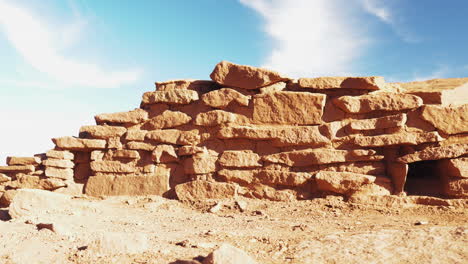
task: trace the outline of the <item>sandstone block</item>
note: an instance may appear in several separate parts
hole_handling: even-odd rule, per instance
[[[292,201],[296,200],[296,197],[292,191],[287,189],[283,190],[278,190],[272,187],[266,185],[260,184],[255,184],[253,187],[252,185],[253,191],[250,192],[252,196],[258,199],[264,199],[274,201]]]
[[[178,157],[175,150],[174,146],[170,145],[158,145],[152,153],[152,160],[158,163],[167,163],[171,162],[178,161]]]
[[[7,157],[6,161],[8,166],[21,165],[38,165],[41,163],[41,159],[38,157]]]
[[[438,163],[438,167],[440,168],[441,172],[449,176],[449,177],[460,178],[468,178],[468,157],[463,157],[461,158],[440,160]]]
[[[338,107],[344,111],[348,113],[368,113],[374,111],[399,111],[403,110],[417,108],[423,104],[422,98],[409,94],[389,93],[383,92],[381,93],[375,93],[359,96],[342,96],[337,98],[332,101]]]
[[[112,153],[112,157],[114,158],[129,159],[140,159],[140,153],[139,155],[138,151],[132,150],[128,150],[120,149],[122,150],[117,150]]]
[[[433,125],[438,129],[443,132],[447,134],[451,134],[468,133],[468,104],[467,104],[456,107],[445,107],[432,105],[428,105],[424,106],[423,110],[421,115],[423,119],[427,121]]]
[[[383,77],[377,76],[373,76],[369,77],[329,77],[307,78],[301,78],[298,80],[299,86],[303,88],[320,89],[336,89],[340,88],[347,89],[353,89],[376,90],[380,90],[385,88],[385,81]]]
[[[175,188],[175,191],[179,200],[184,200],[193,201],[211,199],[217,199],[232,198],[236,196],[238,187],[234,184],[228,183],[214,182],[197,180],[177,185]]]
[[[217,85],[215,82],[207,80],[199,80],[183,79],[181,80],[173,80],[161,82],[157,82],[155,83],[157,92],[158,91],[165,91],[181,89],[192,90],[196,91],[203,92],[209,91],[215,89]]]
[[[106,145],[106,141],[101,139],[84,139],[72,137],[63,137],[59,138],[53,138],[52,140],[56,146],[62,149],[67,150],[90,151],[94,149],[105,149]]]
[[[373,150],[366,150],[362,149],[350,150],[340,150],[320,148],[318,149],[309,149],[293,151],[283,152],[262,157],[264,161],[283,164],[290,166],[296,166],[300,167],[321,164],[342,163],[356,161],[382,160],[384,157],[380,155],[374,155],[377,153]]]
[[[383,135],[373,136],[358,136],[354,138],[353,143],[359,146],[364,147],[379,147],[395,145],[417,145],[422,143],[431,142],[438,142],[444,139],[436,132],[429,132],[425,133],[417,132],[399,132],[399,133]]]
[[[464,179],[454,178],[453,179],[449,179],[444,188],[444,190],[445,194],[451,197],[465,198],[468,197],[468,179]]]
[[[217,126],[223,124],[234,123],[237,119],[237,115],[233,113],[221,110],[214,110],[208,112],[200,113],[196,116],[195,123],[196,125],[203,126]]]
[[[190,116],[182,112],[166,110],[159,115],[154,117],[146,122],[142,127],[144,129],[149,130],[153,130],[167,128],[171,128],[183,125],[189,123],[192,119]]]
[[[5,174],[1,173],[0,174],[0,183],[2,183],[7,182],[11,180],[11,178]]]
[[[257,262],[243,251],[228,244],[222,244],[220,247],[211,253],[204,259],[202,264],[241,264],[239,263],[246,264],[257,264]]]
[[[141,130],[138,128],[131,128],[133,129],[128,129],[125,138],[128,141],[144,141],[146,134],[149,131],[145,130]]]
[[[260,90],[260,94],[272,93],[276,92],[280,92],[284,90],[286,88],[287,84],[286,82],[279,82],[277,83],[262,87],[258,90]]]
[[[73,168],[75,164],[72,161],[68,160],[52,159],[42,160],[42,164],[47,167],[66,168]]]
[[[222,85],[226,86],[230,86],[247,89],[255,89],[269,85],[279,82],[290,80],[276,72],[270,70],[248,66],[240,65],[225,61],[222,61],[216,65],[213,71],[210,76],[212,80]]]
[[[468,144],[460,143],[461,144],[446,145],[448,146],[431,147],[412,153],[403,156],[398,158],[397,161],[403,163],[410,163],[425,160],[435,160],[455,158],[468,154]]]
[[[113,126],[100,125],[96,125],[94,126],[84,126],[80,128],[80,136],[85,137],[89,137],[99,139],[108,139],[114,137],[119,137],[126,133],[127,129],[125,127]]]
[[[121,195],[162,195],[169,190],[169,170],[165,171],[157,170],[154,174],[149,176],[145,175],[128,175],[124,176],[114,175],[107,175],[93,176],[89,177],[88,181],[85,188],[85,194],[92,196],[97,196],[106,195],[110,196]]]
[[[91,170],[95,172],[101,172],[120,173],[131,173],[135,172],[136,169],[134,165],[130,164],[122,163],[118,161],[94,161],[90,163],[91,167]]]
[[[53,178],[49,178],[45,179],[41,179],[39,184],[41,188],[41,189],[48,190],[55,190],[59,188],[62,188],[67,186],[67,183],[62,180],[63,179]]]
[[[210,153],[198,153],[184,161],[184,170],[186,174],[202,174],[211,173],[216,171],[216,163],[218,158],[217,156]]]
[[[103,160],[106,153],[103,151],[99,150],[95,150],[90,153],[90,160],[93,161],[99,161]]]
[[[405,124],[407,119],[406,114],[398,114],[396,115],[386,116],[378,118],[365,119],[361,120],[352,120],[350,123],[350,127],[351,129],[360,131],[363,130],[371,130],[389,128],[399,127],[403,127]]]
[[[188,90],[171,90],[167,91],[163,91],[147,92],[143,94],[142,103],[143,105],[152,104],[162,103],[173,104],[188,104],[199,99],[198,93],[196,91]]]
[[[145,121],[148,120],[148,114],[145,110],[141,109],[136,109],[131,111],[125,112],[110,113],[102,114],[95,116],[96,123],[98,124],[102,124],[108,122],[112,123],[131,124],[137,124]]]
[[[322,121],[323,110],[325,105],[325,100],[326,96],[322,94],[318,94],[299,92],[277,92],[254,96],[253,105],[254,109],[253,114],[253,120],[258,123],[264,123],[298,125],[307,125],[320,124]]]
[[[335,164],[323,164],[319,165],[318,169],[324,171],[345,172],[349,172],[361,174],[374,175],[386,175],[386,166],[384,162],[380,161],[362,161],[360,162],[341,163]]]
[[[68,168],[63,168],[47,167],[45,170],[45,175],[46,177],[57,178],[67,180],[72,180],[74,176],[74,172],[72,169]]]
[[[373,183],[376,179],[376,177],[367,175],[347,172],[329,172],[321,171],[315,175],[317,186],[320,191],[328,191],[343,194],[349,194],[352,192],[357,190],[364,185]]]
[[[128,149],[135,150],[153,151],[154,150],[156,146],[152,144],[148,143],[132,141],[126,143],[126,146]]]
[[[32,165],[15,165],[13,166],[0,166],[0,173],[30,173],[35,171],[35,167]]]
[[[222,180],[226,182],[233,182],[237,183],[241,185],[248,185],[252,183],[256,179],[257,175],[257,170],[251,170],[253,169],[245,170],[237,170],[223,169],[217,172],[219,177]]]
[[[186,146],[183,146],[179,148],[177,154],[180,156],[186,156],[193,155],[197,153],[209,152],[207,151],[209,150],[205,147],[202,147],[190,145]]]
[[[72,160],[74,159],[74,155],[72,152],[68,151],[50,150],[46,152],[46,157],[51,158],[66,160]]]
[[[190,144],[191,145],[195,145],[199,143],[200,139],[199,130],[194,130],[184,131],[173,129],[166,129],[164,130],[159,130],[151,131],[146,134],[146,138],[158,142],[172,144],[186,145]]]
[[[224,151],[221,155],[218,161],[221,166],[228,167],[241,167],[250,168],[261,167],[262,165],[260,162],[260,157],[258,154],[251,151]]]
[[[216,108],[224,109],[234,102],[242,106],[249,106],[250,96],[243,95],[243,94],[233,89],[227,88],[223,88],[218,90],[217,90],[204,94],[201,98],[204,103],[209,106]]]
[[[308,173],[298,172],[289,172],[273,170],[260,170],[257,176],[261,183],[269,185],[292,186],[292,187],[299,186],[304,184],[312,178],[312,175]]]
[[[110,149],[116,149],[118,150],[123,149],[123,145],[120,137],[113,137],[108,139],[107,140],[107,148]]]

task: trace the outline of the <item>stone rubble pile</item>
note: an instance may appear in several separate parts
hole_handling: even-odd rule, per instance
[[[444,197],[466,197],[468,193],[468,100],[461,100],[459,95],[452,102],[444,91],[406,91],[397,84],[386,83],[382,77],[331,77],[291,79],[273,71],[223,61],[217,65],[210,76],[213,81],[179,80],[156,83],[156,90],[144,93],[140,108],[131,111],[96,115],[96,125],[81,127],[78,137],[53,138],[56,148],[32,157],[8,157],[6,166],[0,166],[0,194],[3,204],[15,189],[31,188],[62,192],[83,192],[90,196],[113,195],[161,195],[183,199],[227,198],[239,195],[254,198],[276,200],[308,199],[326,194],[347,195],[382,195],[402,193],[412,163],[430,160],[440,180]]]

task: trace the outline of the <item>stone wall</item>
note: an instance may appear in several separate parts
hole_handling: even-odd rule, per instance
[[[398,84],[385,83],[383,77],[332,77],[291,79],[269,70],[223,62],[217,64],[211,76],[212,81],[180,80],[156,83],[156,91],[145,92],[140,108],[126,112],[96,115],[96,125],[81,127],[78,137],[53,138],[56,148],[32,157],[8,157],[7,166],[0,167],[0,190],[5,201],[17,188],[36,188],[59,192],[84,193],[94,196],[109,195],[137,195],[154,194],[185,199],[223,198],[238,195],[255,198],[277,200],[309,199],[327,194],[346,195],[377,195],[398,194],[404,192],[407,175],[417,175],[416,186],[420,192],[434,187],[439,189],[436,195],[446,197],[466,197],[468,188],[468,106],[464,90],[405,90]],[[424,170],[408,172],[426,166],[420,161],[430,161],[431,170],[426,176]]]

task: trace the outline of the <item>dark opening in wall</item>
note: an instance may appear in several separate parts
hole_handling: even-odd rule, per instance
[[[428,160],[430,161],[421,161],[408,164],[409,168],[406,180],[405,188],[405,192],[409,195],[414,195],[435,196],[440,197],[444,195],[443,187],[443,183],[440,175],[440,171],[437,165],[437,161]]]

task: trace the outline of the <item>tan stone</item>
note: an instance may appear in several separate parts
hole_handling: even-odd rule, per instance
[[[72,152],[68,151],[50,150],[46,152],[46,155],[48,158],[52,158],[66,160],[72,160],[74,159],[74,155]]]
[[[438,142],[444,139],[436,132],[421,133],[419,132],[400,132],[398,133],[385,135],[373,136],[358,136],[354,138],[353,143],[359,146],[364,147],[379,147],[395,145],[417,145],[422,143],[431,142]]]
[[[199,99],[198,93],[196,91],[188,90],[181,90],[177,89],[179,90],[159,91],[151,92],[147,92],[143,94],[142,103],[143,105],[152,104],[162,103],[173,104],[188,104]]]
[[[63,212],[64,208],[76,208],[72,201],[71,196],[60,194],[42,190],[28,189],[22,189],[17,191],[10,205],[8,213],[11,217],[15,219],[23,217],[24,218],[28,217],[34,219],[34,215],[36,218],[45,212],[51,213],[58,212]]]
[[[318,126],[251,126],[229,126],[221,129],[218,134],[220,138],[242,138],[258,140],[265,140],[274,139],[274,146],[301,145],[310,145],[317,146],[324,145],[330,142],[329,139],[321,134]]]
[[[441,172],[450,177],[459,178],[468,178],[468,157],[463,157],[461,158],[440,160],[438,163],[438,167],[440,168]]]
[[[119,137],[126,133],[126,129],[125,127],[113,126],[100,125],[96,125],[94,126],[84,126],[80,128],[80,136],[101,139],[108,139],[114,137]]]
[[[299,186],[304,184],[312,178],[312,174],[301,172],[289,172],[273,170],[262,170],[258,172],[257,177],[261,183],[269,185],[292,186],[292,187]]]
[[[284,82],[279,82],[277,83],[263,87],[258,90],[260,90],[260,94],[264,94],[268,93],[279,92],[283,91],[286,87],[288,85]]]
[[[321,171],[315,175],[315,179],[317,184],[317,188],[321,191],[328,191],[343,194],[349,194],[354,191],[355,191],[364,185],[373,183],[376,179],[376,177],[367,175],[347,172],[329,172]]]
[[[182,112],[166,110],[159,115],[154,117],[146,122],[142,127],[144,129],[149,130],[153,130],[167,128],[171,128],[183,125],[189,123],[192,119],[190,116]]]
[[[249,106],[250,96],[243,95],[243,94],[233,89],[227,88],[223,88],[218,90],[212,91],[201,96],[202,101],[207,105],[215,108],[219,108],[223,109],[227,107],[234,102],[242,106]]]
[[[57,178],[67,180],[73,179],[74,175],[74,173],[73,169],[67,168],[63,168],[47,167],[45,170],[45,176],[48,177]]]
[[[178,161],[178,157],[175,150],[174,146],[170,145],[158,145],[154,150],[152,153],[152,160],[158,163],[167,163],[171,162]]]
[[[136,169],[134,165],[130,164],[122,163],[118,161],[94,161],[90,163],[91,167],[91,170],[95,172],[102,172],[121,173],[130,173],[135,172]]]
[[[38,157],[7,157],[6,161],[7,165],[11,166],[18,165],[37,165],[41,163],[41,159]]]
[[[339,150],[322,148],[320,149],[310,149],[294,151],[283,152],[262,157],[264,161],[283,164],[290,166],[297,166],[301,167],[319,164],[342,163],[346,162],[359,161],[381,160],[385,157],[376,154],[375,150],[365,150],[361,149],[353,150]]]
[[[383,77],[377,76],[372,76],[370,77],[329,77],[307,78],[301,78],[298,80],[299,86],[303,88],[320,89],[338,89],[336,88],[351,89],[378,90],[384,89],[385,85],[385,81]]]
[[[428,105],[424,106],[421,115],[423,119],[429,122],[441,131],[447,134],[451,134],[468,133],[468,104],[456,107],[445,107],[432,105]]]
[[[254,109],[253,114],[253,118],[254,122],[261,123],[284,124],[295,125],[307,125],[320,124],[322,121],[322,117],[326,96],[322,94],[317,94],[301,92],[277,92],[254,96],[253,105]]]
[[[112,153],[112,157],[114,158],[129,159],[140,159],[140,153],[139,155],[138,151],[132,150],[125,150],[121,149],[123,150],[117,150]]]
[[[56,146],[62,149],[67,150],[79,150],[84,151],[96,149],[105,149],[106,145],[106,141],[101,139],[84,139],[72,137],[62,137],[60,138],[53,138],[52,140]]]
[[[102,114],[95,116],[96,123],[98,124],[102,124],[108,122],[112,123],[131,124],[137,124],[142,122],[148,120],[148,112],[142,109],[136,109],[131,111],[125,112],[110,113]]]
[[[103,160],[106,153],[103,151],[99,150],[95,150],[90,153],[90,160],[95,161],[99,161]]]
[[[67,168],[73,168],[75,164],[72,161],[68,160],[52,159],[42,160],[42,164],[47,167]]]
[[[264,199],[274,201],[292,201],[296,199],[295,195],[293,194],[291,190],[278,190],[272,187],[265,185],[261,184],[257,184],[253,186],[253,191],[251,191],[252,196],[255,198],[260,199]]]
[[[422,99],[414,95],[408,94],[390,93],[382,92],[380,93],[375,93],[359,96],[345,96],[339,97],[333,100],[333,103],[338,107],[344,111],[348,113],[366,113],[374,111],[399,111],[403,110],[416,108],[422,105],[423,103]]]
[[[184,200],[193,201],[211,199],[217,199],[232,198],[237,196],[237,192],[238,186],[234,184],[230,183],[213,182],[207,181],[195,180],[197,181],[192,181],[175,186],[175,191],[179,200]]]
[[[341,163],[335,164],[323,164],[319,165],[318,169],[324,171],[345,172],[349,172],[361,174],[376,175],[386,175],[386,167],[384,162],[380,161],[362,161],[360,162]]]
[[[85,187],[85,194],[92,196],[99,196],[103,195],[107,196],[124,195],[164,195],[169,189],[169,170],[157,170],[154,174],[149,176],[145,175],[128,175],[124,176],[114,175],[107,175],[93,176],[89,177],[88,181]]]
[[[15,165],[13,166],[0,166],[0,173],[30,173],[35,171],[35,167],[32,165]]]
[[[135,150],[153,151],[154,150],[156,146],[152,144],[148,143],[132,141],[126,143],[126,146],[128,149]]]
[[[145,130],[141,130],[138,128],[134,128],[130,129],[130,127],[127,131],[125,138],[128,141],[144,141],[146,134],[149,131]]]
[[[218,158],[217,155],[213,155],[212,153],[197,153],[192,156],[184,161],[184,170],[186,174],[202,174],[211,173],[216,171],[216,163]]]
[[[237,183],[241,185],[248,185],[252,183],[256,179],[258,171],[256,170],[251,169],[247,170],[237,170],[223,169],[217,172],[218,176],[221,180],[228,182],[233,182]]]
[[[12,189],[9,190],[7,190],[2,194],[4,195],[0,194],[0,207],[8,207],[11,203],[15,195],[17,194],[18,190]]]
[[[290,80],[276,72],[266,69],[249,66],[235,64],[227,61],[222,61],[216,65],[213,71],[210,76],[212,80],[218,83],[226,86],[230,86],[242,88],[247,89],[255,89],[273,84],[278,82]]]
[[[407,119],[406,114],[398,114],[396,115],[386,116],[378,118],[365,119],[361,120],[352,120],[350,123],[350,127],[351,129],[360,131],[361,130],[371,130],[387,128],[399,127],[403,127],[405,124]]]
[[[67,185],[67,183],[60,179],[56,178],[49,178],[45,179],[41,179],[39,184],[42,189],[47,190],[55,190],[59,188],[66,187]]]
[[[396,162],[388,162],[387,167],[387,173],[392,179],[395,192],[395,194],[399,194],[404,192],[404,187],[409,169],[409,168],[408,164]]]
[[[231,245],[227,244],[222,244],[219,248],[215,250],[211,253],[203,260],[202,264],[257,264],[257,262],[243,251]]]
[[[110,149],[116,149],[118,150],[123,149],[123,145],[120,137],[113,137],[108,139],[107,140],[107,148]]]
[[[186,146],[183,146],[179,148],[177,154],[180,156],[185,156],[192,155],[197,153],[208,152],[207,148],[206,147],[202,147],[190,145]]]
[[[213,89],[217,86],[215,82],[207,80],[198,80],[184,79],[182,80],[173,80],[161,82],[157,82],[155,83],[157,92],[158,91],[165,91],[181,89],[200,91],[204,91]]]
[[[189,144],[195,145],[199,143],[200,139],[199,131],[197,130],[184,131],[173,129],[168,129],[164,130],[159,130],[151,131],[146,134],[146,138],[158,142],[172,144],[186,145]]]
[[[196,125],[203,126],[217,126],[222,124],[235,123],[237,119],[237,115],[233,113],[221,110],[214,110],[208,112],[200,113],[196,116],[195,123]]]
[[[11,178],[5,174],[1,173],[0,174],[0,183],[2,183],[6,182],[11,181]]]
[[[452,178],[454,179],[449,179],[447,183],[445,184],[444,189],[445,194],[451,197],[465,198],[468,197],[468,179]]]
[[[258,154],[251,151],[224,151],[219,158],[218,162],[221,166],[228,167],[243,167],[248,168],[261,167],[262,165],[260,162],[260,157]]]
[[[411,163],[424,160],[438,160],[443,159],[456,158],[468,154],[468,144],[460,143],[462,144],[456,144],[444,146],[435,147],[431,147],[412,153],[403,156],[398,158],[397,161],[403,163]]]
[[[201,140],[201,136],[199,130],[195,129],[194,130],[184,131],[181,132],[179,139],[178,138],[177,144],[182,145],[196,145],[200,143],[202,139]]]

